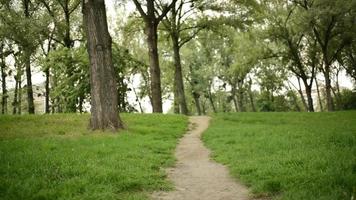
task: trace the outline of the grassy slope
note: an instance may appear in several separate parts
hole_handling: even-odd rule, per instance
[[[92,133],[86,129],[89,115],[62,114],[64,115],[34,116],[0,116],[0,199],[101,199],[146,199],[148,192],[153,190],[168,189],[172,186],[165,179],[165,174],[162,168],[174,164],[173,153],[177,140],[185,131],[187,123],[187,118],[182,116],[170,115],[123,115],[123,119],[129,129],[119,134],[106,134]]]
[[[237,177],[252,188],[253,192],[259,195],[273,195],[277,199],[313,200],[318,199],[351,199],[351,194],[356,195],[356,112],[337,112],[333,113],[252,113],[230,114],[219,114],[215,116],[209,129],[204,135],[203,139],[209,148],[213,150],[213,157],[218,161],[227,165],[232,175]]]

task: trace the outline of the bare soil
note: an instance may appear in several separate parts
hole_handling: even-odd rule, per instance
[[[250,200],[249,193],[247,188],[231,178],[226,167],[211,160],[209,156],[211,152],[202,144],[201,137],[202,133],[208,128],[210,118],[205,116],[201,116],[197,117],[190,117],[191,128],[181,140],[176,150],[175,155],[177,159],[177,163],[175,167],[168,170],[168,177],[175,185],[175,190],[167,192],[156,192],[152,195],[152,199],[157,200]]]

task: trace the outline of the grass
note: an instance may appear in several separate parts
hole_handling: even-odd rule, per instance
[[[23,116],[0,116],[0,199],[63,199],[67,200],[82,199],[104,200],[119,199],[129,200],[138,199],[147,199],[149,192],[156,190],[167,190],[173,187],[171,183],[167,182],[164,168],[173,164],[175,160],[173,154],[177,141],[186,130],[187,118],[182,116],[174,115],[143,115],[131,114],[121,115],[128,129],[118,134],[92,132],[87,130],[89,115],[63,114],[59,115]]]
[[[336,112],[332,113],[252,113],[230,114],[218,114],[214,116],[210,127],[204,134],[203,139],[206,144],[213,152],[212,156],[219,162],[227,165],[232,175],[251,187],[253,193],[258,197],[268,197],[273,199],[294,200],[320,200],[355,199],[356,195],[356,112]]]

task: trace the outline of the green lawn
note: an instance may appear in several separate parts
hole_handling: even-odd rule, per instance
[[[342,199],[349,200],[356,197],[356,112],[336,112],[332,113],[252,113],[230,114],[219,114],[213,117],[211,126],[204,134],[203,139],[206,144],[213,152],[213,156],[217,161],[227,165],[232,175],[250,187],[256,196],[270,196],[275,199],[316,200],[331,200]]]
[[[147,199],[147,194],[154,190],[163,190],[172,188],[171,184],[167,182],[163,168],[172,165],[174,161],[173,153],[178,140],[186,130],[187,118],[182,116],[174,115],[142,115],[132,114],[122,115],[128,129],[119,134],[92,132],[87,130],[89,115],[61,114],[63,115],[19,116],[0,116],[0,199],[61,199],[65,200],[78,199],[108,200],[113,199]]]

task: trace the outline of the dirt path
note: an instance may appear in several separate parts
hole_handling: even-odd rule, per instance
[[[190,121],[193,125],[192,130],[188,132],[181,140],[176,150],[177,163],[175,168],[169,169],[168,175],[175,185],[175,191],[167,192],[157,192],[152,195],[152,199],[161,200],[248,200],[249,198],[247,189],[235,181],[229,176],[228,171],[224,166],[209,159],[209,150],[205,147],[200,139],[202,132],[208,127],[210,118],[208,117],[191,117]]]

